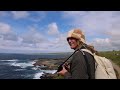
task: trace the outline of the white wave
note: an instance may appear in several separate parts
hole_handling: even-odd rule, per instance
[[[0,60],[1,61],[12,61],[13,62],[14,61],[18,61],[18,59],[13,59],[9,60]]]
[[[41,70],[42,72],[47,73],[53,74],[58,70]]]
[[[25,68],[31,66],[35,66],[33,64],[34,62],[33,61],[31,62],[32,61],[29,62],[17,63],[18,62],[8,63],[12,66],[17,66],[23,68]]]
[[[31,68],[34,70],[35,70],[39,69],[36,67]]]
[[[36,62],[34,61],[29,61],[28,63],[32,64],[32,65]]]
[[[39,65],[35,66],[31,69],[36,70],[41,70],[42,67],[43,69],[43,66],[37,66]],[[45,66],[44,65],[44,67],[45,67]]]
[[[33,79],[40,79],[40,77],[45,73],[41,72],[39,72],[35,74]]]
[[[55,74],[54,73],[58,70],[41,70],[41,71],[35,74],[33,79],[40,79],[41,76],[45,73]]]
[[[26,69],[24,69],[16,69],[13,71],[22,71]]]

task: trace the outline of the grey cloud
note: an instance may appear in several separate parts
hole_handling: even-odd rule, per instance
[[[30,20],[34,22],[39,22],[43,20],[41,19],[44,19],[46,15],[47,14],[43,11],[29,11],[29,12],[32,17],[29,18]],[[35,13],[34,14],[33,16],[32,13],[33,15],[33,13],[30,12],[34,12]]]
[[[8,34],[3,35],[3,40],[8,40],[17,41],[18,40],[18,36],[16,34],[12,33],[8,33]]]
[[[45,37],[34,28],[30,28],[30,30],[28,32],[21,36],[23,39],[23,41],[21,42],[26,43],[30,43],[28,44],[32,43],[30,44],[42,43],[46,41],[46,38],[43,38]]]
[[[5,40],[10,40],[17,41],[18,39],[18,37],[15,32],[13,32],[10,25],[9,24],[0,22],[0,37],[1,37]]]
[[[48,25],[48,32],[47,30],[48,35],[53,36],[51,37],[55,37],[59,36],[60,32],[59,32],[57,24],[54,22]]]
[[[112,46],[115,50],[120,50],[120,34],[119,27],[116,27],[115,29],[108,32],[107,34],[108,34],[110,38],[110,42]]]
[[[41,43],[45,41],[44,40],[43,38],[35,37],[33,34],[32,36],[30,35],[26,36],[23,37],[23,42],[26,43],[35,43],[33,44],[37,43]]]
[[[112,46],[116,48],[116,50],[120,50],[120,40],[111,40],[111,42]]]
[[[29,14],[27,11],[11,11],[11,12],[13,16],[13,18],[17,19],[26,18],[30,15]]]

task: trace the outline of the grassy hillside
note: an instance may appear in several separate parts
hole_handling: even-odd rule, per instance
[[[110,59],[118,65],[120,66],[120,51],[107,51],[105,52],[99,52],[100,56],[103,56],[109,59]]]

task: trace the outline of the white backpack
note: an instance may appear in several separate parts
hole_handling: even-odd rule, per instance
[[[97,68],[96,66],[95,75],[95,79],[117,79],[113,66],[109,59],[108,59],[104,57],[102,57],[92,53],[92,52],[86,49],[81,49],[81,50],[89,53],[94,56],[94,58],[96,62]]]

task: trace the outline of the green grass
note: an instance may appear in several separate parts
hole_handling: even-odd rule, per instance
[[[103,56],[111,60],[115,63],[120,66],[120,51],[108,51],[104,52],[99,52],[100,56]]]
[[[55,79],[64,79],[64,77],[60,75],[54,78]]]

